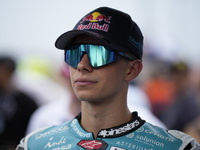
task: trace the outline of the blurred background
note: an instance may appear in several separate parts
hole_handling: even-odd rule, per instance
[[[199,11],[200,3],[198,0],[175,0],[177,1],[169,0],[161,0],[163,1],[155,0],[148,1],[142,0],[126,0],[122,1],[118,0],[108,0],[94,1],[90,0],[78,1],[71,1],[61,0],[57,1],[53,0],[38,0],[32,1],[20,0],[16,1],[12,0],[0,0],[0,17],[1,21],[0,32],[0,43],[1,53],[5,50],[18,58],[31,53],[34,53],[46,56],[53,59],[56,61],[61,61],[62,53],[57,51],[54,46],[55,41],[60,34],[73,28],[77,21],[90,10],[100,6],[107,6],[122,10],[130,14],[133,20],[140,26],[145,38],[145,42],[155,47],[154,51],[164,59],[179,59],[183,58],[191,64],[196,65],[200,62],[199,55],[200,57],[200,47],[199,43],[200,35],[200,15]]]
[[[138,87],[148,99],[149,109],[156,118],[161,121],[166,128],[172,129],[179,129],[193,136],[198,140],[200,140],[199,110],[200,106],[200,44],[200,0],[153,0],[149,1],[143,0],[104,0],[98,1],[86,0],[82,1],[52,0],[36,0],[32,1],[24,0],[0,0],[0,56],[2,59],[0,69],[2,69],[0,79],[1,84],[0,101],[8,101],[4,99],[11,99],[6,95],[11,95],[17,91],[27,94],[37,106],[33,108],[28,117],[30,118],[35,109],[54,101],[58,99],[66,99],[66,85],[63,81],[63,76],[66,80],[66,68],[63,61],[63,51],[56,49],[54,45],[56,39],[63,33],[72,29],[77,22],[86,14],[97,7],[104,6],[112,7],[128,13],[141,29],[144,36],[144,55],[143,59],[144,67],[141,74],[132,84],[132,86]],[[6,149],[5,136],[1,137],[4,133],[6,126],[4,113],[6,113],[9,119],[13,117],[9,112],[3,112],[2,108],[9,107],[14,102],[10,100],[9,103],[0,102],[0,107],[2,111],[0,113],[0,143],[4,149]],[[3,76],[2,72],[5,72],[5,65],[12,64],[11,61],[4,58],[11,58],[15,64],[14,71],[9,71]],[[8,79],[5,79],[9,74],[13,75]],[[24,126],[23,135],[27,132]],[[27,128],[29,120],[24,124]],[[77,110],[70,114],[72,117]],[[14,124],[11,120],[9,124]],[[6,133],[8,137],[11,135]],[[49,112],[48,108],[45,109]]]

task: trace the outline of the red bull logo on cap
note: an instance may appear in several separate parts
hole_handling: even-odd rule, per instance
[[[99,13],[100,12],[96,12],[92,13],[92,14],[85,17],[83,19],[81,23],[83,23],[85,21],[95,22],[104,21],[107,23],[110,23],[111,17],[112,16],[108,16],[108,17],[104,15]]]
[[[97,30],[101,30],[107,32],[109,28],[109,24],[111,19],[111,16],[108,16],[108,17],[98,12],[96,12],[92,13],[92,14],[85,17],[83,19],[80,23],[82,23],[86,21],[90,22],[90,23],[86,25],[80,24],[77,29],[79,30],[92,29]],[[102,21],[106,22],[102,25],[97,22],[102,22]]]

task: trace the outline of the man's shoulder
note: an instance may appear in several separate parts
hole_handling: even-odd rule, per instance
[[[181,144],[180,150],[182,149],[187,150],[187,149],[189,150],[193,149],[194,150],[200,150],[200,145],[194,138],[187,134],[183,132],[176,130],[168,130],[168,133],[181,140],[182,142],[182,146]]]
[[[62,134],[68,131],[69,129],[69,125],[71,121],[66,121],[68,122],[65,122],[59,125],[50,126],[45,128],[40,129],[35,132],[33,132],[35,133],[31,135],[31,138],[34,138],[36,140],[43,138],[48,137],[52,135],[53,137],[53,135],[56,136],[58,134]]]
[[[70,126],[69,128],[71,121],[69,121],[64,123],[63,124],[51,126],[39,129],[29,134],[21,140],[19,145],[18,146],[16,150],[25,150],[29,147],[34,147],[38,144],[39,144],[43,143],[47,141],[51,141],[54,138],[58,137],[62,137],[62,134],[68,134]]]
[[[153,125],[149,123],[145,122],[143,125],[136,130],[119,138],[113,139],[114,140],[116,144],[115,146],[117,147],[121,147],[125,149],[141,149],[146,150],[144,149],[154,150],[158,150],[162,149],[167,150],[200,150],[200,146],[196,140],[190,136],[182,132],[175,130],[166,130],[159,127]]]
[[[136,130],[136,139],[147,143],[162,147],[166,147],[166,146],[171,148],[171,147],[183,150],[182,149],[186,150],[187,148],[190,149],[196,147],[196,149],[194,150],[199,150],[200,148],[199,144],[198,143],[194,138],[187,134],[177,130],[168,130],[158,127],[146,122],[143,126]]]

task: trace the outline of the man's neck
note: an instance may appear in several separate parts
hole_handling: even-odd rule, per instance
[[[116,126],[120,125],[127,122],[131,120],[132,116],[132,115],[127,106],[126,102],[120,102],[122,103],[117,102],[111,105],[112,104],[106,103],[99,104],[94,104],[87,102],[82,102],[82,109],[81,124],[84,129],[89,132],[93,132],[95,139],[97,136],[98,132],[102,129],[110,128]]]

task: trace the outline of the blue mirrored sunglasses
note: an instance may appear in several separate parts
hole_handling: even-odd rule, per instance
[[[102,66],[107,65],[114,62],[118,60],[119,57],[117,56],[122,56],[126,58],[127,59],[132,61],[136,59],[122,52],[118,52],[111,50],[111,49],[104,46],[99,45],[85,44],[81,44],[77,45],[74,45],[69,48],[65,51],[65,62],[71,66],[75,68],[77,68],[78,63],[80,62],[84,54],[87,54],[88,57],[91,65],[92,67],[97,68]]]

